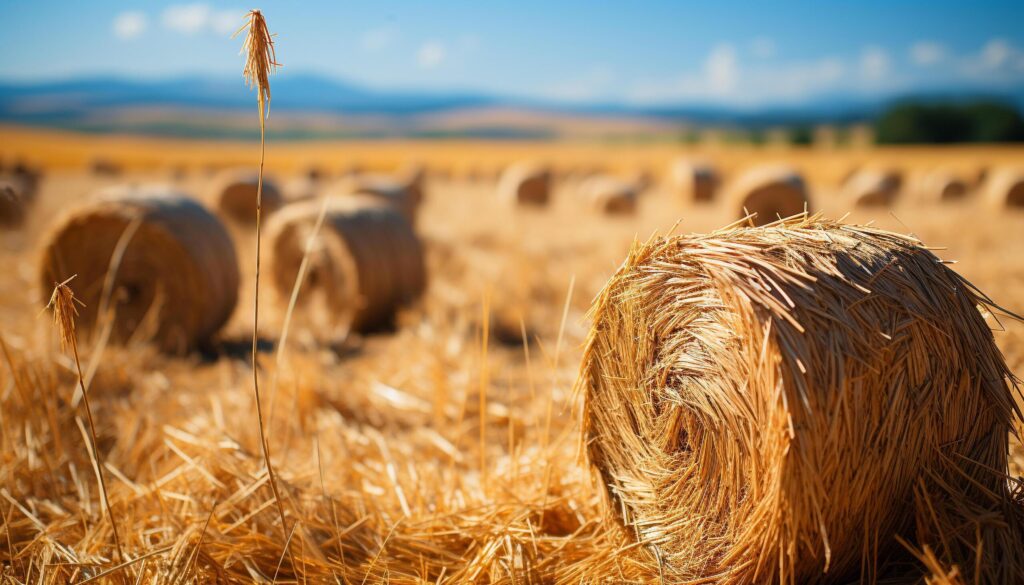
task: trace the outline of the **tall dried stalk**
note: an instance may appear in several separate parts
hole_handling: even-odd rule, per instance
[[[278,510],[283,531],[287,532],[283,500],[280,496],[271,462],[269,447],[264,426],[262,407],[260,396],[257,356],[259,316],[259,285],[261,254],[261,226],[262,192],[265,157],[265,124],[267,116],[267,106],[271,98],[269,76],[278,67],[273,40],[263,16],[259,10],[251,10],[248,14],[248,21],[236,34],[247,31],[242,50],[246,55],[246,61],[243,72],[248,86],[257,90],[257,97],[260,127],[260,158],[256,207],[256,249],[255,272],[254,314],[251,355],[252,359],[254,393],[257,411],[260,441],[263,455],[268,474],[268,479]]]
[[[109,499],[97,444],[97,435],[89,399],[89,395],[80,361],[75,330],[75,319],[78,313],[74,303],[80,303],[68,284],[69,280],[55,285],[48,307],[53,310],[54,322],[59,334],[62,351],[66,351],[69,346],[72,350],[88,422],[91,453],[97,476],[103,505],[106,509],[111,525],[119,562],[127,561],[124,555]]]

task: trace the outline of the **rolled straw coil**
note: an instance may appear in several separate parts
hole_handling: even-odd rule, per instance
[[[708,202],[712,200],[719,183],[718,175],[713,167],[708,163],[683,159],[673,162],[670,175],[673,182],[683,197],[687,200],[697,202]]]
[[[211,191],[220,214],[231,221],[241,224],[254,224],[256,220],[256,209],[258,185],[258,172],[254,170],[228,169],[217,174],[212,183]],[[275,212],[284,204],[283,194],[272,179],[264,176],[262,188],[262,216],[266,217]]]
[[[807,211],[811,211],[811,203],[805,182],[800,173],[790,167],[782,165],[766,165],[753,168],[745,172],[729,185],[725,199],[736,211],[740,218],[754,213],[753,221],[755,225],[763,225]]]
[[[552,179],[550,170],[543,166],[530,163],[517,163],[508,167],[502,174],[497,187],[498,195],[501,199],[511,204],[534,206],[542,206],[547,204],[550,198],[551,185]]]

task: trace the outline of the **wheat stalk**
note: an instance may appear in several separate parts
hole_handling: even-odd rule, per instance
[[[260,442],[270,485],[278,510],[283,531],[287,534],[284,505],[279,493],[271,461],[269,446],[266,437],[259,388],[257,353],[259,314],[259,286],[260,270],[262,190],[265,158],[265,124],[268,113],[267,106],[271,98],[269,77],[279,65],[276,61],[273,39],[262,13],[258,10],[251,10],[247,16],[247,22],[235,34],[247,31],[242,51],[246,56],[246,61],[243,71],[248,87],[257,89],[257,98],[260,123],[260,162],[259,166],[256,211],[256,249],[255,272],[254,315],[251,354],[252,360],[254,392],[257,412]]]
[[[72,350],[89,427],[89,434],[92,462],[95,468],[102,498],[102,504],[106,509],[111,525],[119,562],[123,562],[127,560],[123,553],[116,523],[114,518],[109,499],[97,444],[97,435],[88,392],[80,361],[75,330],[75,320],[77,313],[76,303],[81,304],[68,284],[75,277],[73,276],[67,280],[56,284],[47,307],[53,310],[54,322],[59,334],[62,351],[67,351],[69,346]]]

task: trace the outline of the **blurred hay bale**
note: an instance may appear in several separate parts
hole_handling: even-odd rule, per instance
[[[1024,169],[1018,168],[1000,168],[992,172],[985,185],[984,190],[986,200],[993,206],[997,208],[1024,208]]]
[[[1024,508],[1014,501],[1006,478],[1008,432],[1021,415],[1014,405],[1014,382],[979,309],[991,302],[915,240],[880,230],[834,223],[811,217],[758,228],[737,228],[708,234],[656,239],[637,245],[597,299],[578,384],[585,400],[582,442],[610,497],[610,511],[643,543],[654,548],[666,582],[739,583],[843,583],[876,580],[888,563],[915,563],[897,537],[959,569],[966,582],[1024,583]]]
[[[23,224],[32,200],[24,182],[12,177],[0,177],[0,227],[9,228],[16,228]]]
[[[580,186],[579,191],[582,197],[590,207],[602,213],[613,215],[632,214],[636,211],[639,189],[635,182],[608,176],[597,176],[586,179]]]
[[[309,239],[313,234],[322,205],[327,205],[324,223],[313,243],[308,260],[308,270],[297,301],[297,306],[308,306],[314,297],[323,303],[332,324],[356,331],[374,330],[391,323],[397,310],[417,299],[425,289],[426,281],[423,249],[408,220],[398,209],[379,199],[365,196],[329,197],[326,202],[310,201],[288,205],[268,223],[268,238],[271,243],[269,269],[276,292],[285,303],[290,298]]]
[[[966,197],[969,193],[968,184],[947,170],[939,169],[920,175],[917,186],[917,190],[920,197],[925,200],[937,202],[946,202],[960,200]]]
[[[672,163],[670,171],[670,176],[673,183],[680,191],[685,199],[696,202],[708,202],[712,200],[719,183],[718,175],[713,166],[706,162],[687,159],[680,159]]]
[[[363,174],[353,177],[342,178],[334,185],[328,194],[332,196],[344,197],[349,196],[361,196],[376,199],[399,210],[410,223],[414,223],[423,191],[412,187],[406,178],[402,178],[376,174]]]
[[[94,175],[106,177],[114,177],[119,176],[122,172],[122,166],[109,158],[101,157],[96,157],[89,161],[89,171]]]
[[[212,182],[210,189],[217,208],[221,215],[234,222],[245,225],[253,225],[256,220],[256,207],[258,184],[258,174],[257,170],[239,169],[228,169],[218,173]],[[262,213],[264,217],[274,213],[284,204],[284,199],[274,180],[265,175],[263,180],[262,195]]]
[[[313,182],[317,182],[326,178],[326,173],[322,166],[314,164],[310,164],[303,167],[300,171],[299,175]]]
[[[762,225],[811,210],[810,198],[802,175],[794,169],[784,165],[763,165],[747,170],[728,186],[725,198],[731,208],[736,209],[740,218],[754,213],[753,221],[755,225]]]
[[[864,168],[859,170],[850,177],[843,186],[843,195],[853,206],[864,207],[891,206],[898,196],[902,182],[901,174],[893,170],[877,168]]]
[[[133,339],[151,340],[165,352],[182,353],[210,339],[230,317],[237,301],[239,277],[235,248],[223,224],[199,203],[165,186],[123,187],[104,191],[96,202],[74,210],[64,217],[46,238],[40,268],[40,283],[44,292],[74,275],[73,289],[86,306],[80,307],[79,328],[88,331],[111,322],[111,340],[123,343]]]
[[[292,178],[283,184],[283,191],[285,200],[289,202],[303,201],[316,198],[321,186],[321,181],[316,180],[309,178],[306,174],[301,174]]]
[[[547,167],[533,163],[524,162],[510,165],[502,174],[497,187],[498,197],[509,204],[532,206],[544,206],[549,202],[552,182],[551,172]]]

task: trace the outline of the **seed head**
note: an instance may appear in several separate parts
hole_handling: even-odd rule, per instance
[[[269,31],[265,20],[260,10],[252,10],[246,15],[247,21],[235,34],[236,36],[243,31],[247,32],[243,45],[242,51],[246,56],[246,62],[243,71],[248,87],[257,89],[261,112],[265,112],[264,104],[270,100],[270,92],[269,75],[273,73],[280,64],[276,62],[276,57],[272,35]]]
[[[85,305],[74,296],[74,292],[68,284],[74,277],[72,277],[65,281],[56,284],[47,307],[53,310],[54,322],[60,336],[61,350],[65,350],[75,342],[75,320],[78,314],[75,303]]]

